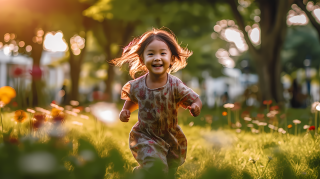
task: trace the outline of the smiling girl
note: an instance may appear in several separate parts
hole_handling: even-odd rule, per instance
[[[134,110],[139,109],[138,116],[138,121],[133,127],[130,133],[129,142],[130,149],[134,157],[140,165],[133,170],[135,171],[139,170],[150,171],[155,165],[156,161],[161,161],[161,170],[166,174],[173,176],[179,166],[185,162],[187,149],[187,139],[178,124],[177,114],[177,110],[180,106],[190,111],[191,115],[195,117],[199,115],[202,107],[202,103],[197,94],[185,85],[181,80],[174,76],[170,75],[171,72],[175,72],[185,67],[187,64],[186,60],[193,53],[187,49],[180,47],[172,33],[162,30],[154,29],[145,33],[141,36],[132,40],[127,47],[124,48],[121,58],[113,59],[111,63],[120,67],[125,63],[129,63],[130,68],[129,73],[134,80],[130,81],[123,86],[121,93],[121,99],[125,100],[124,105],[119,117],[122,122],[128,122],[131,114]],[[141,77],[135,79],[136,75],[144,73]]]

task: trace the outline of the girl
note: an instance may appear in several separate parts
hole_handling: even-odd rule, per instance
[[[129,63],[130,68],[129,73],[135,80],[131,80],[123,86],[121,93],[121,99],[125,100],[124,106],[119,116],[122,122],[128,122],[131,112],[139,108],[138,117],[138,121],[133,127],[130,133],[129,144],[134,157],[140,165],[133,170],[143,169],[151,172],[151,168],[155,166],[156,161],[161,161],[161,170],[167,174],[173,175],[179,166],[183,164],[186,158],[187,144],[187,139],[177,123],[177,110],[179,106],[189,110],[191,115],[195,117],[199,115],[202,107],[202,103],[198,95],[183,83],[177,77],[170,75],[170,72],[175,72],[185,67],[187,58],[192,54],[192,52],[179,46],[173,34],[163,30],[154,29],[145,33],[140,37],[132,40],[128,46],[124,48],[122,57],[112,60],[112,64],[120,67],[125,63]],[[140,73],[146,73],[137,79],[135,78]]]

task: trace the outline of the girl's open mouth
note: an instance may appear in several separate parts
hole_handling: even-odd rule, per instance
[[[151,66],[157,69],[162,67],[164,65],[153,65]]]

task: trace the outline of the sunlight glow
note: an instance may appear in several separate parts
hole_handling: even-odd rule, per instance
[[[308,22],[308,20],[305,14],[301,14],[301,15],[292,16],[288,18],[287,23],[289,25],[306,25]]]
[[[224,67],[229,68],[234,68],[235,64],[234,60],[233,59],[229,57],[229,55],[228,51],[227,51],[224,49],[220,48],[216,53],[217,54],[215,54],[218,59],[218,62],[224,66]]]
[[[50,32],[45,35],[44,46],[44,48],[49,51],[56,52],[63,52],[67,50],[67,45],[63,38],[63,34],[62,32],[58,32],[54,34],[51,32]]]

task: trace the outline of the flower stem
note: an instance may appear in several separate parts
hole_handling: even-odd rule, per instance
[[[317,135],[317,115],[318,111],[316,109],[315,116],[315,129],[316,127],[315,131],[315,135]]]
[[[295,135],[297,135],[297,124],[295,124]]]
[[[256,165],[256,163],[253,164],[255,165],[259,178],[260,176],[258,169]]]
[[[261,175],[262,178],[267,168],[270,161],[269,159],[264,170]]]

